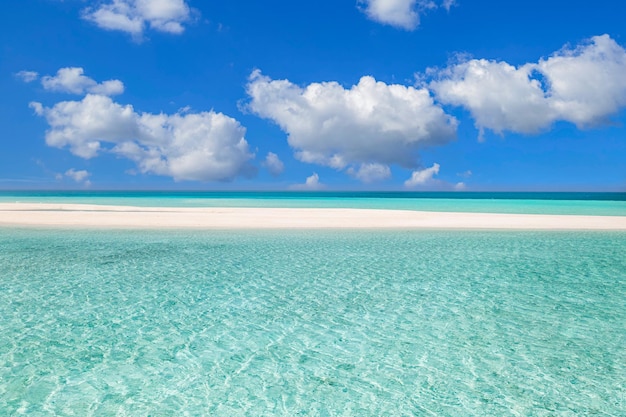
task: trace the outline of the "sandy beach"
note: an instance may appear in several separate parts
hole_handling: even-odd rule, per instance
[[[161,229],[165,228],[200,229],[486,229],[537,230],[626,230],[626,216],[598,216],[473,213],[361,209],[321,208],[225,208],[219,207],[197,208],[144,207],[65,204],[0,203],[0,226],[87,228],[116,228]]]

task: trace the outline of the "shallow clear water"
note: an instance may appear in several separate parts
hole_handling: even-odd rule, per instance
[[[422,211],[549,214],[626,216],[626,193],[573,193],[551,192],[471,192],[464,193],[454,192],[172,192],[142,191],[138,192],[126,191],[0,191],[0,202],[61,203],[71,203],[160,207],[222,207],[353,208],[418,210]]]
[[[409,232],[213,232],[0,230],[0,415],[71,416],[271,416],[424,416],[541,416],[626,415],[626,233],[413,231]]]

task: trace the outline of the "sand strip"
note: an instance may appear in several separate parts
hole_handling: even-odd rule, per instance
[[[134,207],[120,206],[65,204],[0,203],[0,226],[27,226],[32,227],[158,229],[168,228],[199,229],[497,229],[530,230],[626,230],[626,216],[539,215],[529,214],[506,214],[410,211],[404,210],[348,209],[332,208],[223,208],[219,207],[199,208]]]

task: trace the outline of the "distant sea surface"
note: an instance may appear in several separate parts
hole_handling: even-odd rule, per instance
[[[626,406],[626,232],[452,231],[314,231],[72,230],[0,227],[0,416],[231,416],[625,416]],[[12,201],[191,207],[212,206],[267,207],[368,207],[418,210],[625,215],[625,194],[317,193],[21,193],[2,193],[0,202]]]
[[[520,192],[213,192],[101,191],[0,191],[0,202],[78,203],[91,204],[163,207],[253,207],[362,208],[412,210],[447,212],[474,212],[497,213],[596,215],[617,216],[626,215],[626,193]]]

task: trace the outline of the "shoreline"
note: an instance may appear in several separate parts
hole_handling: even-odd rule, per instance
[[[218,207],[194,208],[116,206],[84,204],[15,203],[0,203],[0,227],[38,227],[116,229],[195,229],[199,230],[258,229],[379,229],[406,230],[435,229],[504,230],[611,230],[626,231],[626,216],[551,215],[413,211],[405,210],[357,209],[335,208],[234,208]]]

